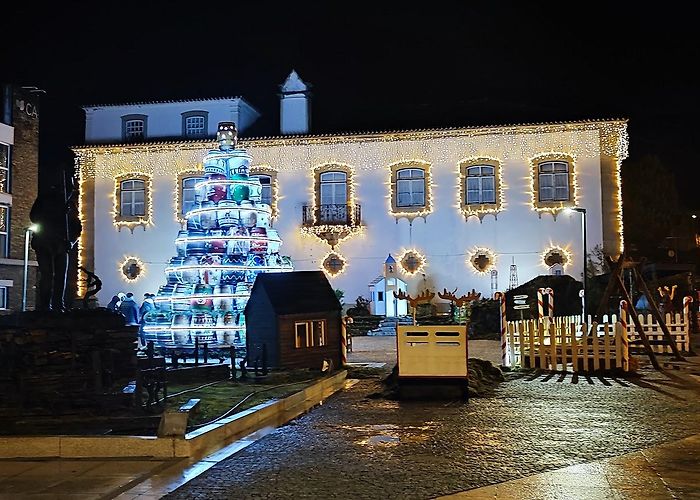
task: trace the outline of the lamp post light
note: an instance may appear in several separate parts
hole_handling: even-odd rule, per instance
[[[586,219],[586,209],[579,207],[572,207],[567,209],[567,211],[574,212],[578,212],[582,214],[582,233],[583,255],[583,272],[582,307],[583,319],[585,322],[586,312],[586,302],[587,280],[587,242]]]
[[[33,231],[35,233],[39,231],[39,227],[37,224],[33,224],[26,228],[25,233],[24,258],[23,281],[22,309],[22,311],[26,311],[27,293],[28,269],[29,243],[30,241],[30,235]]]

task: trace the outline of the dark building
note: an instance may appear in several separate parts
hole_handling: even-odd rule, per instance
[[[29,213],[37,194],[39,163],[39,97],[42,92],[34,87],[21,87],[5,84],[2,88],[2,98],[0,102],[0,311],[21,310],[23,298],[24,260],[26,231],[30,224]],[[28,266],[26,299],[28,309],[33,309],[35,304],[37,265],[34,253],[30,247],[28,257]]]
[[[284,273],[262,273],[258,274],[245,310],[248,357],[251,364],[260,355],[264,344],[268,366],[275,368],[300,368],[321,369],[324,360],[329,360],[335,368],[341,365],[341,306],[323,271],[299,271]]]

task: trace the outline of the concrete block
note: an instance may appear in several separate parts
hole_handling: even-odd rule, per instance
[[[23,458],[56,457],[60,456],[60,436],[47,436],[45,437],[0,437],[0,458]]]
[[[122,457],[148,457],[169,458],[174,456],[174,449],[173,438],[161,438],[142,436],[103,436],[97,437],[63,436],[60,439],[60,457],[65,458]]]

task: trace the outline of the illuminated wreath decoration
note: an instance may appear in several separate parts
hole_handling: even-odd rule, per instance
[[[141,278],[145,273],[145,265],[141,260],[133,256],[128,256],[117,266],[123,278],[128,282],[134,282]]]
[[[486,248],[478,248],[473,250],[469,258],[469,262],[477,274],[485,274],[491,271],[495,266],[496,256],[492,251]]]
[[[566,250],[560,247],[551,247],[544,252],[542,257],[544,265],[550,268],[555,265],[558,264],[565,268],[569,264],[571,260],[570,253]]]
[[[419,272],[425,267],[426,261],[425,257],[419,252],[415,250],[405,250],[399,258],[399,261],[402,271],[409,275],[414,275]]]
[[[329,252],[324,258],[322,265],[323,269],[332,277],[334,277],[344,272],[347,267],[347,262],[345,258],[338,253],[334,252]]]

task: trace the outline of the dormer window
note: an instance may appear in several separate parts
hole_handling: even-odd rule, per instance
[[[122,137],[125,142],[138,141],[146,138],[147,122],[147,115],[127,115],[122,117]]]
[[[182,135],[188,138],[199,138],[206,137],[208,125],[208,112],[204,111],[189,111],[191,112],[182,113]]]

